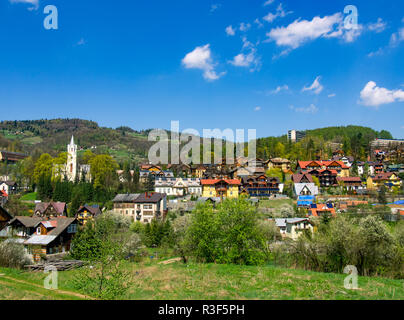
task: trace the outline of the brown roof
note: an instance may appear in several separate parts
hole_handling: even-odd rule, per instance
[[[156,203],[158,202],[166,197],[166,194],[153,192],[147,192],[142,194],[141,194],[132,202],[137,203]]]
[[[93,216],[97,216],[97,215],[101,214],[101,211],[99,207],[95,207],[87,205],[83,205],[85,206],[81,206],[78,210],[77,213],[81,212],[82,210],[86,210],[90,212]]]
[[[49,207],[49,206],[53,206],[53,207],[58,214],[63,215],[65,211],[66,207],[66,203],[62,202],[40,202],[42,203],[37,203],[34,212],[35,212],[39,211],[41,214],[45,212]]]
[[[302,173],[300,174],[293,174],[292,177],[292,181],[295,183],[301,183],[301,182],[305,176],[308,179],[309,183],[313,183],[313,179],[311,175],[307,173]]]

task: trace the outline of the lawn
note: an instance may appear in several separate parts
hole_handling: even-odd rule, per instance
[[[271,266],[241,266],[231,265],[197,264],[193,263],[186,265],[180,262],[165,265],[160,263],[155,259],[146,258],[142,263],[125,262],[124,268],[132,275],[131,280],[128,284],[129,288],[125,298],[136,300],[142,299],[149,300],[185,300],[189,299],[204,300],[228,299],[289,300],[375,300],[404,299],[404,281],[378,278],[359,277],[359,290],[348,290],[344,288],[345,275],[320,273],[288,269]],[[0,299],[78,299],[82,297],[67,293],[75,291],[71,281],[78,270],[63,272],[59,272],[59,289],[63,292],[54,292],[40,288],[46,275],[42,273],[33,273],[8,269],[0,268],[0,284]],[[34,284],[30,286],[3,278],[4,276]]]
[[[262,208],[267,208],[278,209],[285,206],[289,206],[293,207],[294,201],[291,199],[276,199],[272,200],[263,200],[259,202],[259,207]]]
[[[33,193],[28,193],[22,196],[21,199],[23,201],[35,201],[37,198],[37,193],[35,192],[31,192]]]

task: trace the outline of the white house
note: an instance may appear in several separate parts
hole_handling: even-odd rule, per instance
[[[201,183],[199,178],[157,178],[155,181],[155,192],[168,194],[166,195],[171,196],[183,196],[189,194],[198,196],[202,194],[202,188]]]
[[[294,186],[294,191],[296,196],[306,196],[308,195],[312,196],[316,196],[319,194],[319,190],[315,183],[295,183]]]
[[[308,230],[312,232],[314,231],[313,225],[312,224],[309,219],[305,218],[281,218],[279,219],[275,219],[276,226],[278,227],[282,236],[282,237],[286,237],[292,239],[292,240],[296,240],[299,238],[303,231]]]

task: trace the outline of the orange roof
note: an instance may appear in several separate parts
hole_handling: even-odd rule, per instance
[[[1,195],[4,197],[8,197],[8,195],[4,190],[0,190]]]
[[[235,179],[203,179],[202,181],[201,179],[201,184],[204,185],[213,185],[218,183],[222,181],[223,181],[230,185],[239,185],[241,184],[239,180]]]
[[[332,160],[332,161],[321,160],[319,161],[299,161],[298,163],[301,169],[304,169],[311,164],[316,166],[323,167],[323,166],[328,167],[332,165],[332,164],[336,164],[342,168],[343,169],[348,169],[348,167],[341,161],[336,161]]]

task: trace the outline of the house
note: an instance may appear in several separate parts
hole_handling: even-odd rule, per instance
[[[5,192],[6,194],[11,195],[17,193],[18,189],[17,183],[13,181],[4,181],[0,182],[0,190]]]
[[[391,188],[396,187],[400,188],[402,186],[402,182],[401,180],[396,173],[390,172],[386,172],[384,173],[380,173],[372,177],[372,176],[368,177],[367,182],[367,188],[370,190],[379,190],[382,185],[383,187],[383,185],[388,189],[393,189]]]
[[[319,194],[319,190],[317,186],[313,183],[295,183],[294,186],[294,194],[299,197],[300,196],[316,196]]]
[[[160,193],[164,193],[170,196],[184,196],[189,194],[198,196],[202,194],[202,187],[199,178],[159,178],[155,180],[155,192]]]
[[[297,173],[292,175],[292,182],[296,184],[309,183],[314,183],[314,182],[311,175],[307,173]]]
[[[368,169],[366,175],[374,176],[376,174],[382,173],[384,170],[383,164],[379,162],[373,162],[369,161],[367,162],[358,162],[357,164],[358,172],[359,176],[363,176],[365,173],[365,168],[367,165]]]
[[[362,181],[360,177],[337,177],[337,183],[343,188],[348,191],[353,191],[362,190],[364,187],[362,183]]]
[[[305,231],[310,231],[312,234],[314,230],[313,223],[309,219],[305,218],[290,218],[286,219],[284,218],[275,219],[275,224],[279,229],[282,236],[283,237],[289,238],[293,240],[297,240]]]
[[[266,172],[264,167],[251,167],[245,166],[247,167],[241,167],[235,168],[230,171],[230,175],[231,175],[233,179],[240,179],[244,177],[254,176],[258,176],[265,175]]]
[[[67,215],[67,208],[66,203],[62,202],[40,202],[42,203],[37,203],[34,210],[34,216],[39,217],[46,217],[50,218],[59,217],[66,217]]]
[[[259,176],[255,176],[243,177],[241,180],[240,194],[245,194],[252,197],[270,197],[271,195],[280,193],[280,186],[279,188],[280,183],[279,178],[273,177],[268,177],[265,175],[261,175]]]
[[[66,253],[70,251],[72,237],[77,233],[78,227],[78,221],[74,218],[59,217],[47,220],[41,220],[34,225],[35,231],[23,244],[28,248],[28,253],[32,254],[34,262],[39,262],[43,256],[61,253]]]
[[[181,163],[182,164],[175,164],[169,165],[168,164],[167,169],[171,171],[178,177],[191,177],[192,175],[192,170],[190,165],[185,164]]]
[[[118,170],[116,171],[119,181],[122,183],[127,182],[127,178],[126,174],[124,170]],[[132,178],[134,177],[135,173],[135,171],[133,170],[129,170],[129,173]]]
[[[355,160],[353,156],[338,155],[334,155],[332,159],[329,161],[339,161],[343,163],[349,168],[351,168],[354,163]]]
[[[268,160],[266,163],[267,167],[269,170],[275,168],[281,169],[283,171],[289,171],[291,168],[291,164],[290,160],[281,158],[275,158]]]
[[[172,171],[168,170],[162,170],[160,166],[150,165],[142,165],[140,169],[139,175],[139,179],[142,184],[147,183],[150,175],[154,178],[152,179],[163,178],[172,178],[174,177],[174,173]]]
[[[320,217],[326,214],[330,214],[334,217],[336,216],[336,212],[335,209],[332,204],[328,203],[326,204],[312,204],[310,209],[309,210],[308,215],[311,216],[316,217]]]
[[[94,206],[87,205],[83,205],[85,206],[82,206],[78,209],[76,214],[75,217],[78,221],[80,225],[84,225],[90,220],[92,220],[98,216],[102,213],[98,205],[92,205]]]
[[[150,223],[153,219],[160,218],[165,218],[167,211],[167,195],[164,193],[151,192],[147,192],[142,194],[119,194],[113,199],[114,207],[113,211],[120,214],[130,217],[134,220],[139,221],[143,223]]]
[[[313,170],[308,172],[309,174],[318,178],[321,187],[327,188],[330,187],[337,186],[337,178],[338,174],[337,171],[333,170],[323,169],[325,170]]]
[[[342,161],[336,161],[332,160],[330,161],[321,160],[317,161],[298,161],[297,170],[299,172],[309,172],[314,170],[319,171],[328,170],[337,172],[337,176],[342,177],[349,177],[350,175],[349,171],[349,167],[345,165]]]
[[[238,198],[239,194],[239,187],[241,184],[239,180],[235,179],[201,179],[202,189],[202,196],[206,198],[216,197],[225,198]]]
[[[0,207],[0,231],[4,228],[5,228],[9,221],[13,219],[12,215],[5,209],[1,206]]]
[[[5,151],[0,151],[0,162],[6,162],[10,164],[16,163],[28,157],[27,155],[20,153]]]
[[[36,225],[44,219],[40,217],[17,216],[10,220],[6,227],[2,236],[5,237],[10,237],[24,239],[24,241],[33,235],[36,231]]]
[[[200,179],[204,177],[205,172],[207,171],[207,167],[205,165],[199,164],[201,165],[192,165],[191,168],[191,174],[192,176]]]

